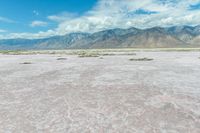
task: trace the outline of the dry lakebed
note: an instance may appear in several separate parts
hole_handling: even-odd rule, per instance
[[[110,54],[90,56],[85,56],[59,54],[22,54],[16,55],[0,54],[0,133],[200,133],[200,52],[189,51],[185,52],[172,51],[168,52],[163,51],[151,52],[140,52],[138,51],[133,54]]]

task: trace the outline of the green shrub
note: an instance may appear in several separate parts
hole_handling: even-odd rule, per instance
[[[67,60],[67,58],[57,58],[57,60]]]
[[[23,64],[33,64],[30,62],[22,62],[24,63],[20,63]]]
[[[154,59],[150,58],[132,58],[128,60],[132,61],[152,61]]]

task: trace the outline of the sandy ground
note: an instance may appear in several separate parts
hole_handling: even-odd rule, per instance
[[[200,52],[137,52],[135,56],[131,55],[127,56],[104,56],[103,59],[98,58],[80,58],[74,55],[61,55],[68,60],[57,60],[58,55],[0,55],[0,133],[91,133],[185,133],[200,133],[200,58]],[[144,57],[153,58],[153,61],[128,61],[134,57]],[[33,64],[21,64],[25,62],[30,62]]]

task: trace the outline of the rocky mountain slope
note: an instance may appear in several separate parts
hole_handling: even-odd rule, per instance
[[[175,26],[173,27],[164,28],[160,27],[156,27],[145,29],[130,28],[128,29],[113,29],[97,32],[92,34],[86,33],[73,33],[62,36],[58,36],[42,39],[14,39],[0,40],[0,50],[29,49],[64,49],[81,48],[79,49],[86,48],[160,48],[183,47],[200,47],[200,26],[194,26],[196,27],[188,26]]]

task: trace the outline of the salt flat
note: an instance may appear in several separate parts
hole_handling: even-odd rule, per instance
[[[43,54],[35,55],[0,55],[0,133],[91,133],[186,133],[200,133],[200,52],[136,52],[136,55],[121,55],[85,58],[81,58],[76,55],[53,55]],[[153,61],[130,61],[129,58],[144,58],[142,57],[153,58]],[[67,58],[63,59],[58,60],[58,58]]]

